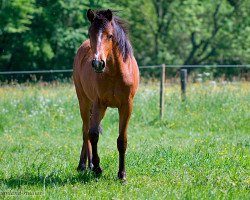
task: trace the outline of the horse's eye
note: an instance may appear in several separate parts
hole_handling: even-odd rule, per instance
[[[110,39],[112,39],[113,35],[111,34],[107,37]]]

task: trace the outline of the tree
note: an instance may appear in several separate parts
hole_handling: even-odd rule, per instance
[[[99,8],[110,8],[117,11],[115,14],[128,21],[130,26],[130,38],[134,48],[134,53],[139,65],[170,64],[241,64],[250,62],[249,51],[250,53],[250,4],[249,0],[220,0],[216,1],[184,0],[120,0],[119,2],[114,0],[73,0],[69,1],[61,0],[20,0],[16,1],[12,0],[1,0],[0,5],[0,70],[51,69],[55,68],[58,69],[71,68],[75,53],[83,41],[87,39],[89,22],[86,18],[86,11],[90,8],[94,9]],[[157,75],[158,70],[148,70],[147,74],[151,75],[153,74]],[[171,71],[175,74],[175,69]]]
[[[9,70],[14,69],[14,66],[18,64],[19,59],[23,52],[23,42],[27,33],[31,31],[30,27],[29,27],[32,22],[33,16],[36,11],[34,5],[34,0],[21,0],[19,1],[1,1],[0,22],[0,47],[2,50],[0,60],[1,64],[0,69],[5,69]]]

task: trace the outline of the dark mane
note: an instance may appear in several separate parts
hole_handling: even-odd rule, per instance
[[[128,29],[127,22],[115,16],[113,19],[115,31],[115,39],[119,49],[123,57],[124,61],[126,61],[128,57],[129,55],[130,57],[133,53],[133,50],[128,38]]]
[[[123,20],[113,14],[117,12],[118,11],[112,11],[113,16],[112,23],[113,26],[115,31],[114,39],[117,46],[119,50],[122,55],[124,61],[126,61],[128,57],[133,55],[133,51],[132,47],[128,38],[128,23],[124,20]],[[95,12],[96,16],[93,23],[96,29],[104,28],[106,25],[108,21],[107,20],[105,17],[105,10],[98,10]]]

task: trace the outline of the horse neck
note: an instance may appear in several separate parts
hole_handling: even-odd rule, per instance
[[[109,74],[113,75],[114,76],[121,74],[123,74],[126,69],[127,66],[128,68],[129,57],[126,62],[123,60],[123,56],[122,55],[117,47],[116,46],[113,50],[112,54],[109,61],[107,62],[109,70]]]

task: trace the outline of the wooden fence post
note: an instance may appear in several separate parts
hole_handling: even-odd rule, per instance
[[[186,92],[187,78],[187,69],[181,69],[180,74],[181,89],[181,95],[182,101],[185,101],[186,99]]]
[[[164,98],[165,82],[165,66],[166,68],[165,64],[162,64],[161,69],[161,73],[160,88],[160,118],[163,119],[164,115]]]

